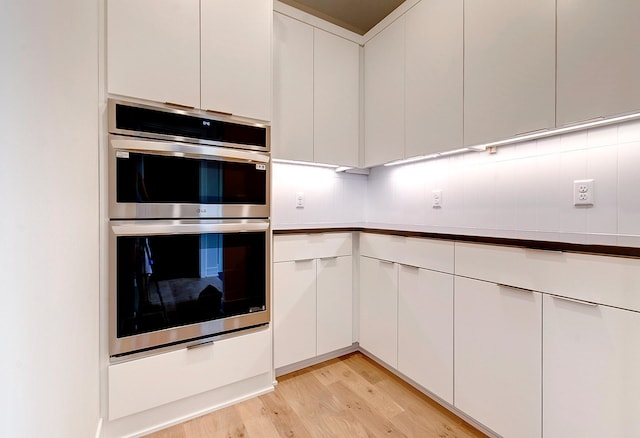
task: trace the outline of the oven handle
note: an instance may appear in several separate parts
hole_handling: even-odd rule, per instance
[[[248,151],[230,148],[211,146],[204,146],[188,144],[150,140],[139,140],[122,137],[111,136],[110,141],[111,146],[115,151],[132,152],[145,152],[156,155],[196,158],[214,160],[220,160],[242,162],[247,162],[268,163],[270,159],[269,155],[253,151]]]
[[[185,234],[215,233],[261,232],[269,230],[269,221],[249,219],[240,221],[182,221],[178,220],[162,221],[119,221],[111,223],[111,228],[115,236],[135,236],[158,235]]]

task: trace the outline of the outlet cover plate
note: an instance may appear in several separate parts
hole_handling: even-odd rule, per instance
[[[574,206],[594,206],[594,179],[586,179],[584,180],[575,180],[573,183],[573,196]]]

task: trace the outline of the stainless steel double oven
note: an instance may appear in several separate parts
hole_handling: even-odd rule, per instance
[[[270,207],[270,127],[230,116],[209,114],[205,112],[115,100],[108,102],[109,136],[109,153],[110,281],[109,291],[110,353],[113,360],[182,344],[196,345],[217,336],[269,324]]]

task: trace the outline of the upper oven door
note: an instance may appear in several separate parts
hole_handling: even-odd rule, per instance
[[[188,218],[269,218],[270,174],[270,159],[268,154],[213,146],[130,138],[122,136],[109,135],[109,171],[110,219]]]

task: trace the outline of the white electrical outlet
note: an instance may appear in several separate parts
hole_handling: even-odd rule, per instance
[[[585,180],[575,180],[573,184],[573,194],[574,206],[594,206],[594,179],[587,179]]]
[[[433,198],[432,201],[432,207],[435,208],[441,208],[442,206],[442,190],[433,190],[432,193]]]
[[[295,197],[295,206],[300,209],[304,208],[304,193],[302,192],[296,192]]]

